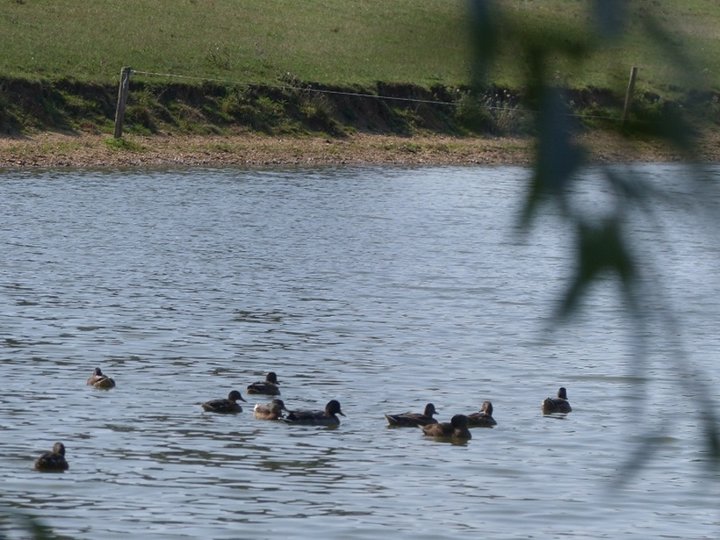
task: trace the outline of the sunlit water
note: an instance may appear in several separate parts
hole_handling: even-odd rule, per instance
[[[518,168],[366,169],[341,170],[4,173],[0,182],[0,434],[1,498],[8,506],[39,517],[58,532],[76,538],[451,538],[716,538],[720,533],[720,477],[708,468],[696,381],[675,367],[680,360],[701,371],[713,399],[718,399],[719,238],[715,224],[689,205],[681,191],[652,219],[638,216],[629,228],[654,269],[644,307],[654,316],[639,327],[628,317],[612,280],[593,288],[580,316],[571,324],[553,327],[552,312],[572,270],[573,235],[552,214],[541,218],[526,236],[515,229],[529,172]],[[252,404],[266,399],[252,396],[241,415],[223,416],[203,412],[200,403],[261,379],[269,369],[277,372],[288,408],[320,408],[331,398],[339,399],[346,415],[338,429],[291,426],[253,419]],[[468,445],[453,445],[425,439],[418,429],[388,429],[382,413],[418,410],[432,400],[444,421],[457,412],[474,412],[486,398],[494,402],[496,429],[475,429]],[[61,475],[32,471],[33,460],[56,441],[64,441],[71,470]],[[574,411],[565,418],[542,417],[539,402],[566,385]],[[649,166],[637,169],[638,179],[672,185],[681,172],[671,166]],[[84,384],[96,365],[117,380],[117,388],[102,392]],[[630,459],[649,436],[653,453],[635,465]]]

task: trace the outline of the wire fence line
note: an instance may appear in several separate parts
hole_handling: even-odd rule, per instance
[[[384,95],[307,87],[284,83],[278,86],[283,88],[320,94],[340,95],[344,96],[389,101],[394,101],[454,107],[461,106],[457,101],[447,101]],[[215,78],[139,70],[132,69],[130,73],[154,77],[173,78],[227,84],[250,87],[250,83],[229,79]],[[540,111],[525,108],[479,104],[483,108],[489,110],[536,114]],[[582,118],[620,122],[621,118],[605,115],[577,113],[566,113],[565,116],[578,118]]]
[[[284,83],[280,87],[296,90],[326,94],[330,94],[384,100],[389,100],[409,102],[450,106],[457,106],[457,102],[448,101],[392,96],[388,96],[366,93],[314,88],[310,87],[292,85]],[[137,70],[132,70],[132,73],[153,76],[189,79],[201,81],[216,82],[241,86],[251,86],[247,83],[243,83],[227,79],[210,78],[166,73],[152,72]]]

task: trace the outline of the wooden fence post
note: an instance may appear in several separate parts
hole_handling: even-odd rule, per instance
[[[637,66],[633,66],[631,69],[629,83],[626,92],[623,112],[622,117],[622,126],[624,127],[628,118],[635,86],[638,70]]]
[[[132,71],[131,67],[122,67],[120,75],[120,81],[118,91],[118,96],[116,108],[115,121],[114,138],[118,139],[122,137],[123,124],[126,104],[129,88],[129,82]]]

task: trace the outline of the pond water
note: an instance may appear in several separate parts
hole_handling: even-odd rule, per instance
[[[718,225],[691,204],[676,179],[686,174],[676,166],[649,165],[635,168],[636,179],[664,184],[675,196],[651,218],[637,216],[628,225],[653,272],[641,303],[654,316],[634,325],[610,280],[594,287],[582,313],[570,324],[555,326],[551,315],[572,270],[573,235],[550,213],[525,236],[515,229],[529,171],[513,167],[396,169],[373,168],[263,171],[213,170],[121,172],[4,172],[0,177],[0,464],[3,474],[0,500],[7,508],[36,516],[60,534],[79,539],[124,538],[400,538],[716,538],[720,533],[720,476],[708,467],[702,420],[703,383],[718,400]],[[473,430],[473,440],[460,446],[426,439],[417,428],[388,429],[383,414],[437,405],[440,420],[477,410],[484,399],[493,401],[497,428]],[[276,370],[287,408],[322,408],[329,399],[338,399],[346,415],[337,429],[292,426],[253,419],[251,405],[268,399],[244,394],[246,385]],[[59,475],[33,471],[33,460],[56,441],[65,442],[70,470]],[[225,416],[203,412],[200,402],[225,396],[236,388],[249,402],[241,414]],[[565,417],[542,417],[540,401],[565,385],[574,411]],[[96,366],[115,379],[118,387],[106,392],[84,384]],[[597,211],[608,192],[592,193],[592,174],[588,172],[588,211]],[[0,520],[0,530],[12,539],[14,522]],[[653,453],[635,461],[645,442]]]

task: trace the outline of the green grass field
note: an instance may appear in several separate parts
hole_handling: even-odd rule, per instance
[[[124,0],[120,3],[106,0],[3,0],[0,27],[5,49],[0,57],[0,74],[31,79],[69,77],[85,81],[104,82],[116,79],[122,65],[129,65],[138,70],[220,79],[241,83],[273,83],[288,73],[305,80],[334,84],[360,84],[378,81],[399,81],[429,84],[436,82],[458,83],[466,79],[467,56],[463,2],[456,0],[370,0],[360,1],[326,0]]]
[[[115,82],[122,66],[128,65],[137,70],[242,83],[275,84],[287,76],[328,85],[368,85],[378,81],[453,86],[467,84],[470,79],[469,14],[464,0],[153,0],[2,0],[0,7],[0,31],[4,49],[0,59],[1,77],[35,80],[67,79],[105,84]],[[650,12],[670,31],[670,47],[683,46],[704,77],[692,83],[720,89],[720,4],[715,0],[627,0],[629,32],[623,40],[612,43],[581,65],[560,57],[553,65],[558,82],[579,88],[591,86],[618,89],[625,85],[631,64],[640,66],[640,86],[662,93],[688,84],[670,66],[668,49],[662,50],[642,30],[642,16]],[[499,0],[499,4],[513,14],[516,27],[539,37],[588,36],[588,0]],[[509,48],[497,62],[492,81],[510,87],[521,84],[525,62]]]

